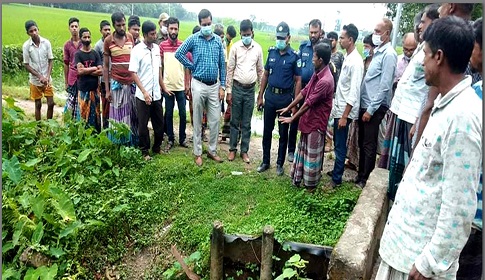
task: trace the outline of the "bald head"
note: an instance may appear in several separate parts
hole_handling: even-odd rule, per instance
[[[381,44],[380,43],[379,45],[377,40],[373,43],[378,46],[390,42],[390,40],[392,29],[392,23],[389,19],[385,18],[384,18],[380,21],[379,21],[374,29],[373,38],[374,36],[373,41],[374,41],[376,35],[380,36],[380,38]]]
[[[392,21],[387,18],[383,18],[383,21],[382,19],[385,29],[388,30],[390,32],[392,32],[393,26],[393,25]]]
[[[403,37],[403,52],[405,56],[410,58],[417,47],[417,43],[413,32],[409,32],[411,33],[406,33]]]

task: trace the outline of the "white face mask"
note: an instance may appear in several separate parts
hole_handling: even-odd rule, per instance
[[[161,33],[165,35],[168,33],[168,30],[166,26],[162,26],[161,29]]]
[[[374,45],[379,46],[382,44],[381,35],[373,34],[372,37],[372,41]]]

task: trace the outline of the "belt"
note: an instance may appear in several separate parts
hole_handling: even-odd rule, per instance
[[[249,89],[254,87],[256,83],[257,82],[254,82],[250,84],[245,84],[238,82],[240,81],[234,80],[233,79],[233,84],[236,85],[245,89]]]
[[[270,86],[269,85],[269,89],[272,93],[277,94],[284,94],[291,93],[293,92],[293,88],[291,88],[283,89]]]
[[[207,86],[211,86],[217,83],[217,80],[213,81],[204,81],[201,79],[195,77],[193,78],[200,82],[206,84]]]

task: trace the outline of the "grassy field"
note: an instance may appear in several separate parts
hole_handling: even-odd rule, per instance
[[[68,29],[68,19],[74,16],[79,18],[81,27],[86,27],[92,31],[94,43],[99,36],[99,22],[104,19],[111,22],[109,14],[71,10],[53,8],[36,6],[30,6],[22,4],[2,4],[2,45],[17,44],[23,44],[28,38],[24,26],[25,21],[31,19],[36,21],[39,26],[40,34],[50,40],[54,47],[61,47],[70,37]],[[266,56],[266,51],[270,46],[274,45],[274,34],[259,31],[255,31],[255,40],[263,47],[264,56]],[[183,40],[189,36],[193,28],[198,22],[193,22],[181,21],[179,38]],[[300,36],[294,35],[291,40],[291,44],[294,49],[297,49],[301,41],[307,39],[305,36]],[[158,19],[141,17],[141,21],[150,20],[156,23]],[[362,53],[362,45],[360,41],[357,45],[359,52]],[[400,54],[403,50],[398,46],[397,50]]]

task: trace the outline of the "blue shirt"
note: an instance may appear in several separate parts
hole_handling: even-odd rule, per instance
[[[225,58],[224,51],[221,40],[213,34],[207,41],[200,31],[187,38],[177,50],[175,56],[183,65],[191,71],[194,78],[207,82],[217,81],[218,77],[221,86],[225,86],[226,77]],[[193,57],[193,63],[185,56],[189,52],[191,52]]]
[[[482,184],[483,180],[482,177],[483,171],[480,176],[479,187],[477,194],[477,211],[474,218],[473,223],[473,224],[481,230],[482,230]],[[478,96],[482,99],[483,81],[478,81],[478,82],[472,85],[472,87],[475,91]]]
[[[397,54],[389,41],[388,43],[375,49],[373,57],[365,76],[361,88],[361,95],[360,108],[365,109],[371,116],[382,104],[388,108],[389,108],[392,91],[392,87],[397,63]]]
[[[294,87],[294,76],[301,76],[301,61],[298,55],[291,47],[287,46],[285,54],[280,54],[280,51],[276,47],[271,47],[268,52],[268,57],[264,68],[269,72],[268,83],[269,86],[282,89],[289,89]]]
[[[311,41],[307,40],[301,42],[299,49],[299,53],[301,61],[301,68],[302,84],[307,84],[310,80],[314,72],[314,68],[312,60],[313,54],[313,47]]]

